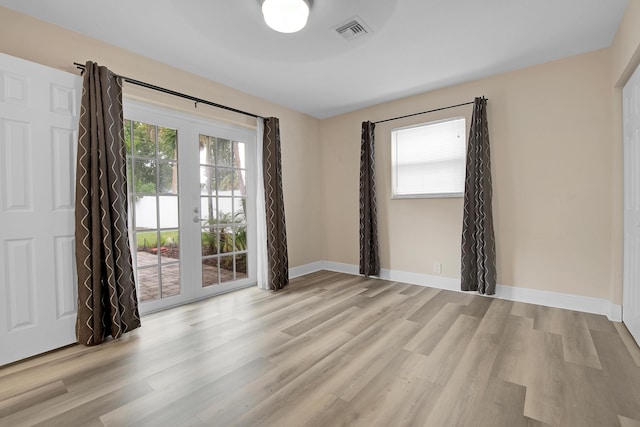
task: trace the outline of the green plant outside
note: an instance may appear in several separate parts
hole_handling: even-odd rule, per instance
[[[215,232],[201,232],[202,246],[211,248],[211,253],[226,253],[234,251],[234,236],[235,238],[235,251],[241,251],[246,250],[246,227],[240,227],[236,228],[235,236],[232,232],[230,227],[226,227],[220,230],[220,247],[218,248]],[[156,231],[147,231],[145,232],[137,232],[136,237],[137,249],[161,247],[170,244],[175,245],[179,244],[179,231],[160,231],[160,245],[157,244],[157,235]]]
[[[243,251],[247,249],[247,241],[244,211],[238,211],[233,215],[229,213],[222,214],[217,220],[210,220],[207,224],[213,226],[217,224],[221,224],[218,229],[219,233],[219,241],[216,235],[216,227],[212,227],[209,231],[204,231],[201,233],[202,247],[208,249],[208,253],[212,254],[219,253],[229,253],[235,251]],[[233,229],[234,224],[236,226],[234,234]]]
[[[138,249],[147,248],[155,248],[159,246],[163,246],[169,244],[173,244],[177,245],[179,242],[179,231],[160,231],[160,245],[157,244],[157,231],[146,231],[144,232],[138,232],[136,235],[136,243]]]

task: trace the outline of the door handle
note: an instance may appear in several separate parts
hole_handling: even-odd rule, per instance
[[[208,221],[208,219],[202,218],[199,217],[199,208],[197,207],[195,207],[193,211],[196,214],[193,219],[193,222],[198,223],[204,221]]]

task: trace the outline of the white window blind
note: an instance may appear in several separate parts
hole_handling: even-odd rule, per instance
[[[465,169],[466,124],[464,117],[450,119],[392,130],[392,185],[394,198],[411,197],[461,197],[464,191]]]

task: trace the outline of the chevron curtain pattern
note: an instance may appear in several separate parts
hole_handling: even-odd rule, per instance
[[[490,153],[487,113],[487,101],[484,97],[475,99],[467,152],[463,219],[461,269],[461,290],[466,291],[477,291],[482,294],[494,294],[496,283],[496,257],[492,210],[492,191]]]
[[[279,119],[272,117],[264,120],[263,145],[263,172],[265,196],[268,269],[268,281],[269,289],[276,290],[284,288],[289,283],[288,255],[284,203],[283,199],[280,140]]]
[[[360,177],[360,191],[359,195],[360,205],[360,231],[359,235],[360,251],[360,263],[359,272],[365,276],[378,276],[380,272],[379,253],[377,230],[377,209],[375,175],[375,161],[374,150],[375,138],[374,133],[376,124],[368,121],[362,123],[361,142]]]
[[[77,164],[75,220],[76,260],[78,280],[78,305],[76,331],[78,342],[87,345],[97,345],[110,335],[115,338],[140,326],[137,297],[128,237],[128,212],[122,101],[122,81],[107,69],[92,62],[87,62],[84,77],[80,119]]]

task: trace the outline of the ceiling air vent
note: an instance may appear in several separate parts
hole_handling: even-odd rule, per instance
[[[364,22],[360,18],[356,17],[345,24],[341,25],[334,30],[346,40],[352,40],[364,36],[370,32],[371,32]]]

